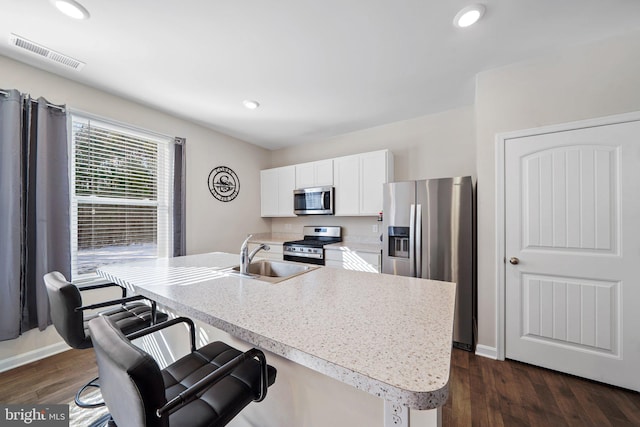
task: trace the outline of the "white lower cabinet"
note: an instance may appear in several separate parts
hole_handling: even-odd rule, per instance
[[[258,252],[255,256],[257,258],[271,259],[278,260],[283,260],[283,246],[280,244],[274,244],[264,243],[271,247],[269,251],[262,250]],[[255,248],[259,246],[260,243],[249,243],[248,246],[249,253],[251,253]]]
[[[381,269],[381,254],[379,253],[364,252],[351,250],[344,248],[340,250],[325,249],[325,266],[329,267],[340,268],[351,270],[360,271],[380,273]]]

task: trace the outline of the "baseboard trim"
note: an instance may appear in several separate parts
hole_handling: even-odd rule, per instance
[[[57,343],[8,358],[0,361],[0,373],[7,371],[32,362],[69,350],[71,348],[64,342],[62,341]]]
[[[478,344],[477,346],[476,344],[476,351],[475,353],[476,355],[492,359],[497,360],[497,348],[493,347],[486,346]]]

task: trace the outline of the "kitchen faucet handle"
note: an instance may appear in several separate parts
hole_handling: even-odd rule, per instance
[[[249,241],[253,236],[252,234],[249,234],[242,244],[241,247],[246,247]]]

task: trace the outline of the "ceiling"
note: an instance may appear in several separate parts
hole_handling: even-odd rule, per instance
[[[0,54],[48,71],[192,121],[269,149],[322,140],[332,136],[473,104],[475,75],[481,71],[553,52],[576,45],[640,29],[640,0],[484,0],[487,10],[480,23],[462,30],[451,25],[456,12],[474,1],[454,0],[236,0],[216,1],[194,0],[78,0],[90,11],[91,19],[79,21],[63,16],[48,0],[1,0]],[[8,44],[10,32],[86,63],[80,71],[69,69]],[[241,103],[250,98],[262,104],[255,110],[247,110]]]

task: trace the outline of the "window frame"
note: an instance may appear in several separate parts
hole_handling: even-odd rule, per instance
[[[79,238],[78,234],[79,224],[78,209],[81,204],[128,206],[155,206],[157,214],[155,223],[157,244],[156,259],[172,256],[174,232],[173,209],[174,199],[173,195],[174,181],[174,152],[175,138],[135,126],[77,110],[69,109],[68,122],[69,176],[70,235],[71,241],[71,280],[79,282],[91,281],[99,279],[96,272],[78,273],[78,244]],[[157,187],[156,200],[144,199],[109,197],[93,195],[76,195],[76,137],[74,131],[74,122],[95,123],[96,127],[154,143],[158,146],[156,170],[156,183]]]

